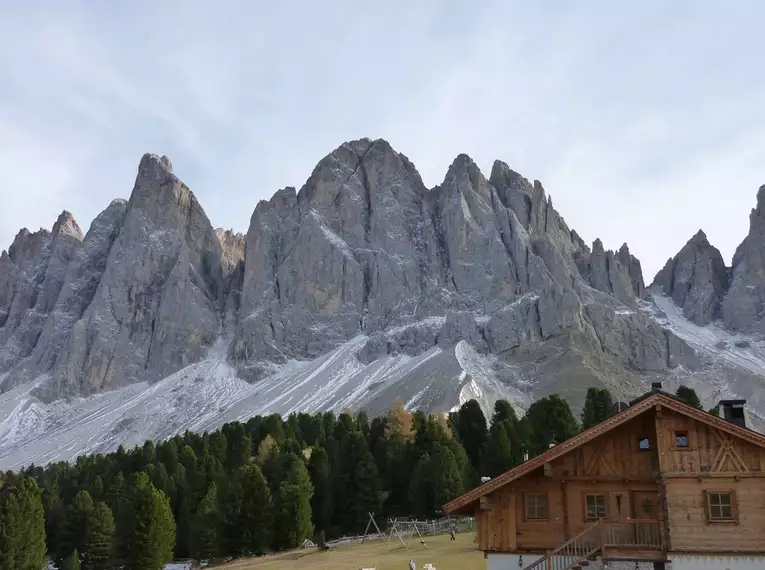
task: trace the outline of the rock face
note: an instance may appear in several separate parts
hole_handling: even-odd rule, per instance
[[[286,188],[256,207],[247,235],[240,319],[228,356],[242,375],[254,381],[291,359],[312,359],[361,334],[369,338],[357,357],[364,363],[392,354],[416,355],[435,346],[444,347],[465,340],[478,349],[513,359],[516,352],[564,336],[585,355],[594,351],[618,368],[631,371],[666,371],[681,363],[694,367],[693,351],[677,348],[683,344],[634,309],[645,294],[640,264],[624,245],[619,252],[606,252],[598,239],[591,251],[559,215],[539,182],[531,183],[498,160],[488,180],[466,154],[456,157],[441,184],[428,191],[410,161],[383,141],[366,139],[345,144],[321,161],[301,190]],[[582,381],[602,382],[598,371],[588,364],[581,365]],[[565,365],[557,373],[565,377]]]
[[[342,346],[354,346],[353,367],[378,363],[381,370],[397,354],[413,359],[433,358],[432,371],[461,369],[452,392],[485,370],[482,357],[501,378],[517,378],[537,395],[558,391],[577,402],[593,384],[628,392],[647,379],[673,374],[679,365],[688,374],[702,365],[691,347],[643,313],[648,299],[640,265],[625,243],[617,252],[606,250],[599,239],[589,248],[558,214],[540,182],[530,182],[497,160],[488,179],[467,155],[457,156],[439,185],[428,190],[411,162],[382,139],[346,142],[320,161],[300,191],[287,187],[256,206],[246,235],[213,228],[193,194],[173,173],[168,158],[145,154],[129,201],[116,200],[95,219],[84,238],[69,214],[64,212],[50,232],[20,232],[10,249],[0,257],[0,375],[2,391],[46,373],[36,392],[47,399],[91,394],[138,382],[159,380],[205,357],[213,345],[227,347],[226,359],[240,377],[255,382],[297,360],[317,359]],[[751,307],[733,293],[754,283],[762,268],[759,207],[752,215],[752,229],[735,262],[733,284],[727,297],[727,273],[717,251],[697,235],[660,273],[654,284],[675,300],[692,320],[702,325],[729,311],[736,326],[751,326]],[[432,401],[450,402],[443,394]]]
[[[719,250],[711,246],[702,230],[692,237],[674,258],[669,259],[664,267],[655,277],[651,287],[660,289],[666,296],[671,297],[676,304],[683,309],[684,316],[696,324],[705,325],[721,317],[721,305],[729,285],[729,274]]]
[[[68,266],[83,238],[82,233],[70,213],[65,211],[59,216],[51,232],[42,229],[32,234],[25,228],[18,233],[7,253],[3,252],[0,259],[0,370],[7,369],[17,362],[28,357],[34,350],[49,315],[54,307],[67,275]]]
[[[722,303],[722,314],[726,327],[736,331],[765,333],[765,185],[759,188],[756,208],[751,211],[749,233],[737,249],[732,263],[730,288]]]

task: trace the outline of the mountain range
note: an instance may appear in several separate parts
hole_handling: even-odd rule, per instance
[[[563,220],[539,181],[531,182],[496,160],[487,179],[468,155],[457,156],[439,186],[426,188],[412,162],[382,139],[346,142],[320,161],[301,189],[286,187],[256,206],[246,235],[214,228],[193,193],[174,173],[168,157],[147,154],[142,158],[129,200],[114,199],[84,234],[70,213],[62,212],[50,231],[22,229],[0,259],[0,468],[40,463],[165,437],[186,429],[205,430],[259,413],[359,409],[382,414],[398,399],[425,411],[448,410],[476,397],[488,413],[496,398],[508,398],[521,409],[540,396],[559,392],[579,409],[589,386],[604,386],[624,400],[640,393],[652,381],[693,386],[708,406],[722,396],[747,398],[756,425],[765,417],[765,311],[765,186],[760,188],[747,235],[729,266],[700,230],[645,287],[640,263],[624,244],[617,252],[605,250],[599,239],[589,247]]]

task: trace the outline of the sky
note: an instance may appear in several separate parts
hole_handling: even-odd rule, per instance
[[[468,153],[488,177],[494,159],[500,159],[531,180],[540,179],[567,223],[589,242],[599,237],[608,249],[618,249],[625,241],[642,263],[646,282],[701,228],[728,263],[747,230],[758,187],[765,183],[765,61],[762,37],[765,2],[652,1],[465,1],[437,0],[362,2],[357,0],[260,2],[145,0],[102,2],[3,0],[0,9],[0,249],[8,248],[19,228],[50,228],[62,209],[71,211],[84,231],[114,197],[129,198],[141,155],[147,152],[169,155],[176,173],[194,191],[213,224],[245,233],[257,202],[285,186],[301,187],[318,161],[343,142],[364,137],[383,138],[413,161],[429,188],[441,182],[455,156]]]

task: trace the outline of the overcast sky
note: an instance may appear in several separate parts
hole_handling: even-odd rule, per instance
[[[646,282],[701,227],[728,262],[745,234],[758,187],[765,182],[765,50],[762,37],[765,3],[680,1],[600,2],[423,1],[233,2],[162,1],[58,2],[4,0],[0,8],[0,249],[8,247],[19,228],[49,228],[63,209],[70,210],[83,228],[115,197],[129,197],[140,158],[146,151],[170,156],[176,173],[196,193],[213,224],[245,232],[257,201],[288,185],[301,187],[318,160],[346,140],[383,137],[415,163],[428,187],[439,183],[457,153],[469,153],[488,177],[493,159],[500,158],[529,179],[540,179],[568,224],[589,242],[599,236],[611,250],[626,242],[643,263]]]

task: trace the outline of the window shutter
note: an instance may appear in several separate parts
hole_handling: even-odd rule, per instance
[[[527,522],[528,518],[527,517],[528,502],[527,493],[523,491],[523,499],[522,518],[523,522]]]
[[[737,495],[735,490],[731,490],[731,502],[732,514],[736,524],[740,524],[739,519],[738,507],[737,500]]]
[[[705,520],[706,524],[711,524],[710,508],[709,497],[708,493],[705,489],[703,492],[704,510]]]

